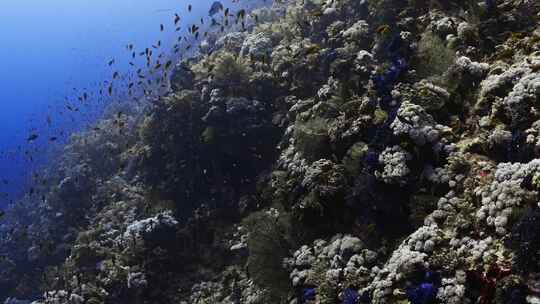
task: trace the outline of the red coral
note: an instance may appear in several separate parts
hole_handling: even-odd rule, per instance
[[[491,266],[486,272],[481,269],[477,269],[476,271],[467,271],[467,277],[469,281],[470,279],[471,284],[479,289],[480,295],[478,299],[478,304],[489,304],[493,303],[495,295],[496,286],[498,281],[511,274],[511,269],[503,266],[495,264]]]

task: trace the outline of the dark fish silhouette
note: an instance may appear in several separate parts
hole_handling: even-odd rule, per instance
[[[211,21],[211,25],[209,26],[213,27],[221,24],[215,20],[217,19],[212,18]]]
[[[27,139],[27,141],[31,142],[35,140],[40,136],[36,134],[31,134]]]
[[[180,16],[177,14],[175,14],[174,24],[177,25],[180,20]]]
[[[160,31],[164,31],[164,25],[162,24],[160,24]]]
[[[188,6],[188,12],[191,12],[192,10],[192,6],[190,3]]]
[[[246,10],[242,9],[238,11],[237,14],[237,19],[244,19],[245,17],[245,11]]]
[[[221,2],[217,1],[215,1],[211,6],[210,10],[209,11],[209,16],[211,16],[211,17],[218,13],[220,11],[224,9],[224,8]]]

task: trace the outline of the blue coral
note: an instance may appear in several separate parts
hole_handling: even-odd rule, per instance
[[[406,289],[406,294],[409,301],[413,304],[432,304],[436,303],[436,298],[439,286],[441,285],[441,280],[440,276],[437,272],[431,271],[426,271],[424,276],[424,280],[420,284],[411,286]]]
[[[372,76],[372,80],[378,95],[382,101],[379,104],[382,109],[387,112],[388,117],[385,123],[382,127],[378,128],[369,145],[371,146],[378,143],[384,146],[386,141],[390,138],[391,132],[389,131],[389,127],[396,117],[400,104],[398,101],[393,102],[393,99],[391,93],[399,78],[409,67],[405,58],[402,53],[404,43],[399,34],[395,34],[388,44],[385,48],[385,56],[390,60],[391,64],[389,68],[382,73]]]
[[[315,300],[316,296],[316,289],[312,287],[308,287],[310,288],[304,288],[302,291],[301,299],[300,303],[306,303],[307,301],[311,301]]]
[[[490,11],[496,8],[496,0],[486,0],[485,2],[486,4],[486,8],[487,6],[488,11]]]
[[[438,288],[434,284],[430,283],[422,283],[417,286],[413,286],[406,289],[406,294],[409,301],[413,304],[431,304],[435,303]]]
[[[388,116],[385,122],[381,127],[377,129],[369,145],[372,146],[376,145],[385,146],[386,142],[391,138],[392,133],[389,128],[389,127],[395,119],[401,102],[393,102],[391,92],[399,77],[408,69],[408,65],[404,57],[396,55],[392,60],[392,64],[384,73],[372,76],[372,79],[376,89],[377,93],[381,99],[380,107],[387,112]]]
[[[378,93],[383,99],[383,101],[388,101],[388,98],[390,98],[390,92],[398,79],[401,75],[406,70],[408,66],[404,58],[400,56],[397,56],[392,59],[392,64],[384,73],[374,76],[373,79],[376,89]]]
[[[358,304],[359,302],[360,297],[359,293],[355,289],[349,288],[348,288],[344,291],[343,300],[343,304]]]
[[[364,292],[359,298],[359,304],[371,304],[372,302],[371,294],[368,292]]]
[[[391,61],[391,66],[385,71],[381,74],[375,75],[372,79],[375,85],[376,89],[378,93],[383,99],[383,101],[387,101],[391,91],[397,80],[400,76],[408,67],[405,58],[402,56],[401,51],[403,48],[403,41],[399,35],[400,34],[395,34],[384,49],[385,56]]]
[[[437,272],[428,270],[425,274],[425,281],[429,283],[431,283],[437,286],[440,286],[442,281],[440,274]]]

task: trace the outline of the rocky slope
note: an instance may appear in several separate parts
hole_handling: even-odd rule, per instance
[[[53,169],[43,174],[49,182],[39,186],[44,195],[39,198],[29,196],[13,207],[1,230],[8,233],[0,240],[0,292],[11,304],[28,302],[16,299],[41,298],[34,304],[63,303],[298,303],[540,303],[540,160],[540,26],[540,2],[519,0],[481,1],[298,0],[255,11],[245,32],[230,33],[203,46],[198,57],[178,63],[171,79],[171,92],[140,109],[115,109],[93,130],[74,137]]]

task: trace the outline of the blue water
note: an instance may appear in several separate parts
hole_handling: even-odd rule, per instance
[[[137,53],[161,40],[163,50],[170,51],[178,36],[186,34],[188,25],[199,22],[200,18],[207,16],[212,0],[57,0],[5,0],[0,3],[0,66],[3,71],[0,75],[0,206],[22,194],[31,182],[30,177],[32,171],[47,163],[48,157],[55,146],[63,144],[72,132],[85,127],[96,119],[105,105],[115,102],[129,102],[126,92],[127,75],[135,70],[127,63],[132,59],[127,44],[133,44]],[[99,96],[99,90],[107,91],[107,84],[103,81],[110,81],[115,70],[121,75],[116,82],[124,82],[123,86],[115,84],[114,96]],[[181,15],[181,32],[175,32],[174,13]],[[40,136],[32,143],[27,140],[33,134]],[[76,112],[65,109],[67,105],[81,109]],[[222,1],[225,6],[243,5],[237,3],[233,5],[230,1]],[[88,97],[83,103],[79,99],[85,91]],[[192,4],[192,12],[188,13],[188,4]],[[107,64],[114,58],[115,62],[111,67]],[[164,25],[165,31],[160,31],[160,24]],[[141,59],[136,65],[144,66]],[[50,137],[58,137],[53,143]]]

